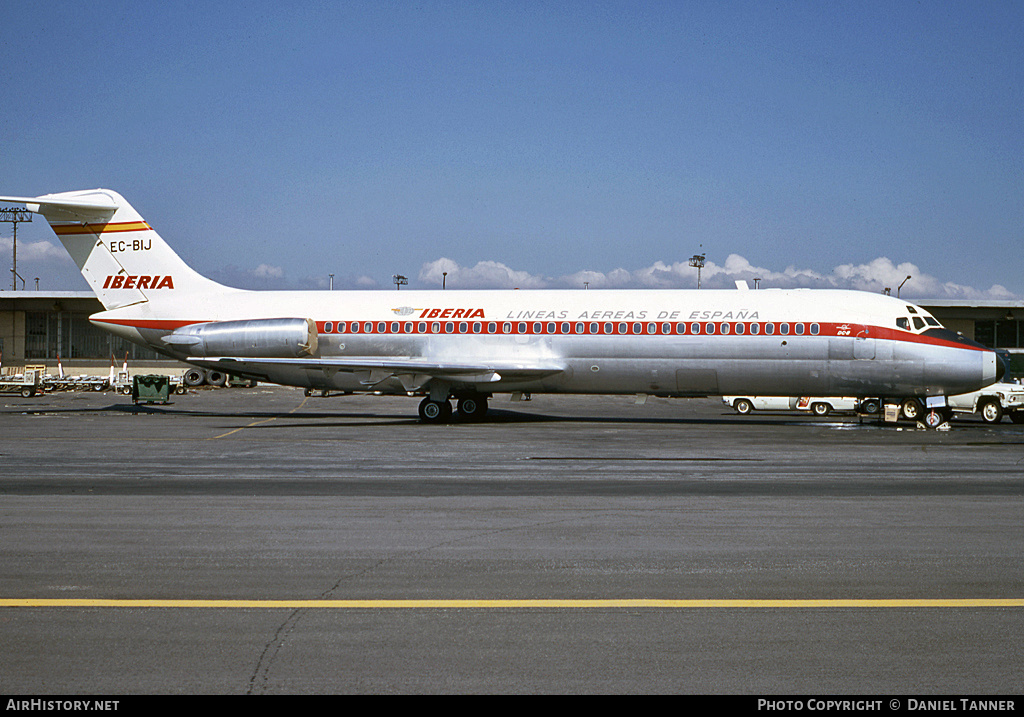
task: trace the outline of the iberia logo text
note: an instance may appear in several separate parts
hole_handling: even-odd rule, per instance
[[[474,318],[485,318],[483,309],[457,309],[449,308],[443,309],[432,308],[422,310],[418,318],[461,318],[465,319]]]
[[[103,285],[103,289],[174,289],[173,280],[170,275],[164,276],[157,275],[153,276],[147,275],[119,275],[108,275],[105,280]]]

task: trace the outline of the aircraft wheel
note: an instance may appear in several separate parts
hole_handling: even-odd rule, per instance
[[[745,415],[750,414],[753,410],[753,405],[748,399],[739,399],[734,402],[733,407],[738,414]]]
[[[827,416],[831,411],[831,406],[827,403],[817,402],[811,405],[811,409],[812,413],[816,416],[823,417]]]
[[[452,412],[452,406],[447,400],[441,401],[435,401],[427,397],[419,404],[419,416],[422,421],[428,423],[443,423],[450,419]]]
[[[457,409],[460,417],[469,420],[480,420],[488,411],[487,397],[478,395],[468,395],[459,400]]]
[[[951,415],[950,412],[944,409],[930,411],[925,414],[923,422],[927,428],[933,429],[937,428],[944,423],[949,421]]]
[[[923,411],[923,407],[920,401],[915,398],[907,398],[901,405],[901,411],[904,418],[913,421],[919,420],[921,418]]]
[[[997,423],[1001,421],[1003,414],[1002,406],[996,401],[986,401],[981,407],[979,411],[983,420],[988,423]]]

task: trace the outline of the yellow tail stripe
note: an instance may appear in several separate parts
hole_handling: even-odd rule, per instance
[[[542,599],[431,599],[267,600],[218,599],[46,599],[25,598],[21,599],[0,599],[0,607],[30,607],[45,608],[68,607],[177,608],[280,609],[518,609],[541,608],[572,609],[635,609],[642,608],[665,609],[732,608],[758,609],[771,608],[1017,608],[1024,607],[1024,599],[769,599]]]

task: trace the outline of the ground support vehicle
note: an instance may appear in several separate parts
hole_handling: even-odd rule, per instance
[[[34,370],[27,370],[20,374],[11,374],[0,377],[0,392],[5,393],[17,393],[26,398],[35,396],[38,393],[42,393],[41,380],[39,372]]]
[[[1006,383],[1000,382],[974,392],[949,397],[947,411],[953,414],[978,414],[986,423],[999,423],[1007,414],[1014,423],[1024,423],[1024,385],[1016,383]],[[926,410],[918,399],[905,399],[901,405],[902,416],[909,420],[921,420]]]
[[[853,397],[784,397],[762,396],[723,396],[723,402],[731,407],[739,414],[746,415],[751,413],[755,410],[798,411],[807,411],[817,416],[826,416],[835,411],[854,411],[877,412],[877,407],[869,411],[861,407],[861,402]]]
[[[44,392],[61,391],[104,391],[110,386],[108,377],[83,375],[75,376],[65,376],[45,375],[41,381],[41,387]]]

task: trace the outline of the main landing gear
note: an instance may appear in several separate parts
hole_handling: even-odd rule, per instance
[[[452,419],[453,409],[449,400],[435,400],[428,396],[422,400],[419,406],[419,418],[425,423],[445,423]],[[487,396],[480,394],[466,394],[458,398],[457,413],[460,419],[468,421],[480,420],[488,411]]]

